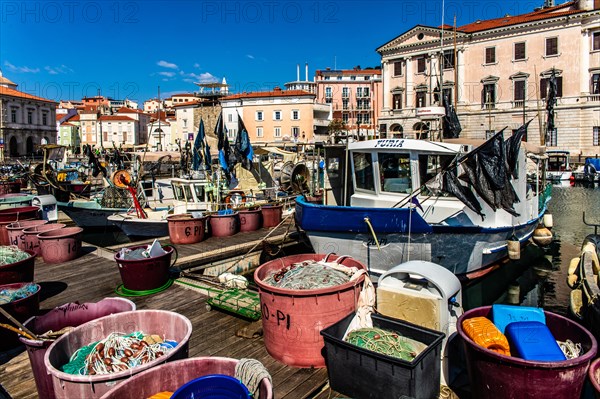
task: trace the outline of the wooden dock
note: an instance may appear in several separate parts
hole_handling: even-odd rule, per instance
[[[236,336],[236,332],[249,325],[249,321],[215,310],[207,310],[206,297],[197,292],[174,283],[168,290],[150,296],[129,298],[136,303],[138,309],[159,309],[177,312],[189,318],[194,327],[189,344],[189,356],[222,356],[236,358],[255,358],[263,363],[273,377],[274,391],[276,398],[323,398],[333,396],[327,387],[327,369],[300,369],[287,366],[273,359],[266,351],[262,337],[249,339]],[[69,302],[96,302],[106,297],[117,296],[114,289],[122,283],[117,267],[112,257],[119,247],[101,248],[83,244],[83,255],[76,260],[61,264],[44,264],[40,257],[36,260],[34,281],[41,285],[40,310],[47,310]],[[226,238],[210,238],[200,243],[177,247],[179,258],[177,265],[192,269],[236,255],[246,255],[252,248],[260,250],[263,239],[270,232],[270,245],[283,245],[284,241],[289,241],[293,226],[283,225],[276,230],[262,229],[256,232],[242,233]],[[13,399],[37,398],[37,393],[28,357],[25,351],[21,349],[0,354],[0,383]]]

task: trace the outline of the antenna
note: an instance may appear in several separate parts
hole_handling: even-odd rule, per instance
[[[334,56],[334,70],[337,70],[337,58],[338,57]]]

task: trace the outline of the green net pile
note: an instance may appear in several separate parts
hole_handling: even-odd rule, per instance
[[[0,266],[6,265],[18,262],[22,260],[26,259],[30,257],[30,255],[22,250],[15,246],[0,246]]]
[[[263,282],[274,287],[299,290],[305,290],[325,288],[342,285],[350,281],[350,276],[342,272],[324,264],[316,261],[304,261],[306,262],[296,263],[278,270],[272,271]]]
[[[362,328],[351,331],[347,336],[346,341],[356,346],[381,354],[401,359],[409,362],[415,359],[427,346],[420,342],[410,338],[402,336],[395,332],[377,328]]]

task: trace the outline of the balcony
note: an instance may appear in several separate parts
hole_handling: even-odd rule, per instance
[[[587,101],[590,102],[596,102],[600,101],[600,94],[591,94],[587,96]]]
[[[525,101],[523,100],[516,100],[511,103],[513,103],[512,107],[515,108],[523,108],[525,105]]]

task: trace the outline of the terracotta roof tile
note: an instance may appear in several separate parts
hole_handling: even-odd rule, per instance
[[[7,87],[3,86],[0,86],[0,94],[8,96],[28,99],[47,102],[50,103],[56,103],[57,105],[57,102],[52,100],[32,95]]]
[[[103,115],[98,119],[101,121],[108,121],[119,120],[134,121],[136,120],[128,116],[120,115]]]
[[[117,113],[133,113],[144,114],[144,111],[142,110],[129,108],[127,107],[122,107],[117,110]]]

